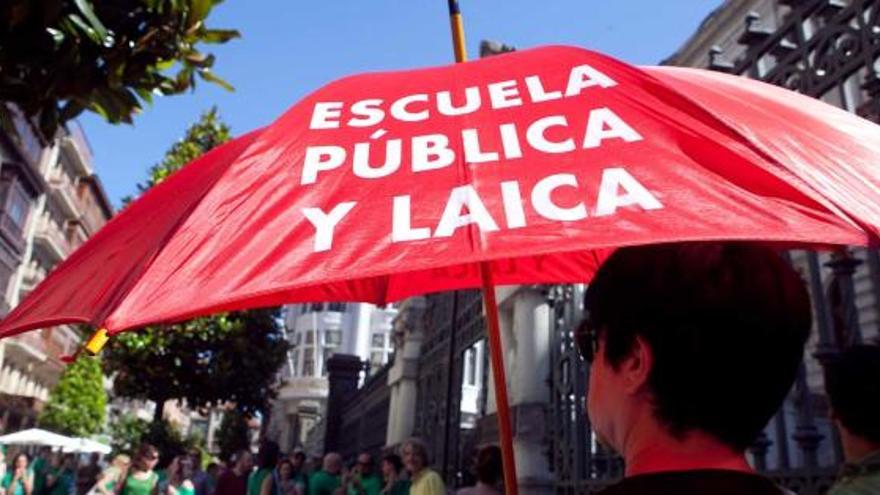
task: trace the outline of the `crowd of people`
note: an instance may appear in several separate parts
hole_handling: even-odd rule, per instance
[[[264,442],[255,458],[247,449],[236,453],[229,467],[218,478],[215,490],[206,495],[444,495],[448,492],[441,477],[429,468],[430,460],[425,444],[417,439],[410,439],[401,446],[400,453],[386,452],[377,463],[371,453],[360,453],[352,464],[346,464],[339,453],[331,452],[323,456],[310,459],[299,449],[288,456],[282,455],[274,442]],[[499,485],[502,469],[500,449],[496,446],[488,446],[480,450],[475,467],[479,480],[476,486],[459,490],[460,495],[500,495]]]
[[[401,456],[392,451],[383,454],[377,466],[371,453],[361,453],[351,464],[346,464],[340,454],[332,452],[309,460],[303,451],[297,450],[287,455],[281,453],[277,444],[271,441],[263,442],[255,456],[250,450],[242,450],[234,454],[226,465],[212,461],[202,468],[201,453],[197,450],[172,457],[159,469],[160,453],[156,447],[147,443],[141,444],[133,457],[123,454],[115,456],[107,467],[101,468],[100,456],[94,454],[88,463],[77,466],[77,456],[42,449],[32,462],[26,453],[16,453],[0,484],[0,495],[410,495],[445,495],[447,491],[440,476],[429,468],[430,462],[426,445],[415,438],[400,447]],[[498,486],[501,476],[501,456],[498,447],[490,446],[481,450],[475,461],[475,468],[479,481],[476,486],[458,491],[462,495],[495,495],[501,493]]]
[[[78,480],[90,473],[97,473],[100,469],[97,464],[98,457],[93,455],[91,463],[79,466],[76,454],[53,452],[48,448],[43,448],[33,459],[25,452],[16,452],[11,455],[11,461],[7,464],[0,461],[0,495],[77,495],[79,489]],[[2,449],[2,457],[5,458],[5,449]]]

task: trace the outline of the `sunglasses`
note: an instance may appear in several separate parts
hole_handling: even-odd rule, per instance
[[[574,340],[580,356],[585,362],[590,363],[593,361],[598,351],[599,343],[599,335],[588,317],[585,317],[574,331]]]

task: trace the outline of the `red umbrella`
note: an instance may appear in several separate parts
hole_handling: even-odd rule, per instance
[[[421,293],[504,284],[586,282],[611,247],[661,242],[746,239],[794,245],[866,245],[876,241],[880,226],[880,127],[818,101],[754,81],[696,70],[634,67],[597,53],[569,47],[546,47],[446,67],[360,75],[337,81],[311,94],[270,125],[208,153],[145,194],[72,255],[0,323],[0,337],[68,321],[104,327],[111,334],[150,323],[174,321],[213,312],[303,301],[343,300],[385,303]],[[493,300],[489,300],[490,342],[498,338]],[[500,417],[507,413],[502,380],[497,380]],[[496,341],[491,354],[500,360]]]

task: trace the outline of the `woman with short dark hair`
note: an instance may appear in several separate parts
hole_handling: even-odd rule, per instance
[[[381,463],[381,471],[384,481],[384,485],[379,495],[408,495],[410,488],[410,482],[402,477],[403,462],[399,455],[391,453],[383,457]]]

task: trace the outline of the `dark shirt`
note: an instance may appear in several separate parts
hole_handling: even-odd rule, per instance
[[[602,495],[633,495],[637,494],[668,495],[784,495],[784,491],[768,479],[760,475],[728,470],[692,470],[690,471],[674,471],[639,475],[626,478],[617,484],[598,492]]]
[[[218,480],[214,495],[246,495],[248,475],[237,476],[233,470],[229,469],[222,474]]]

